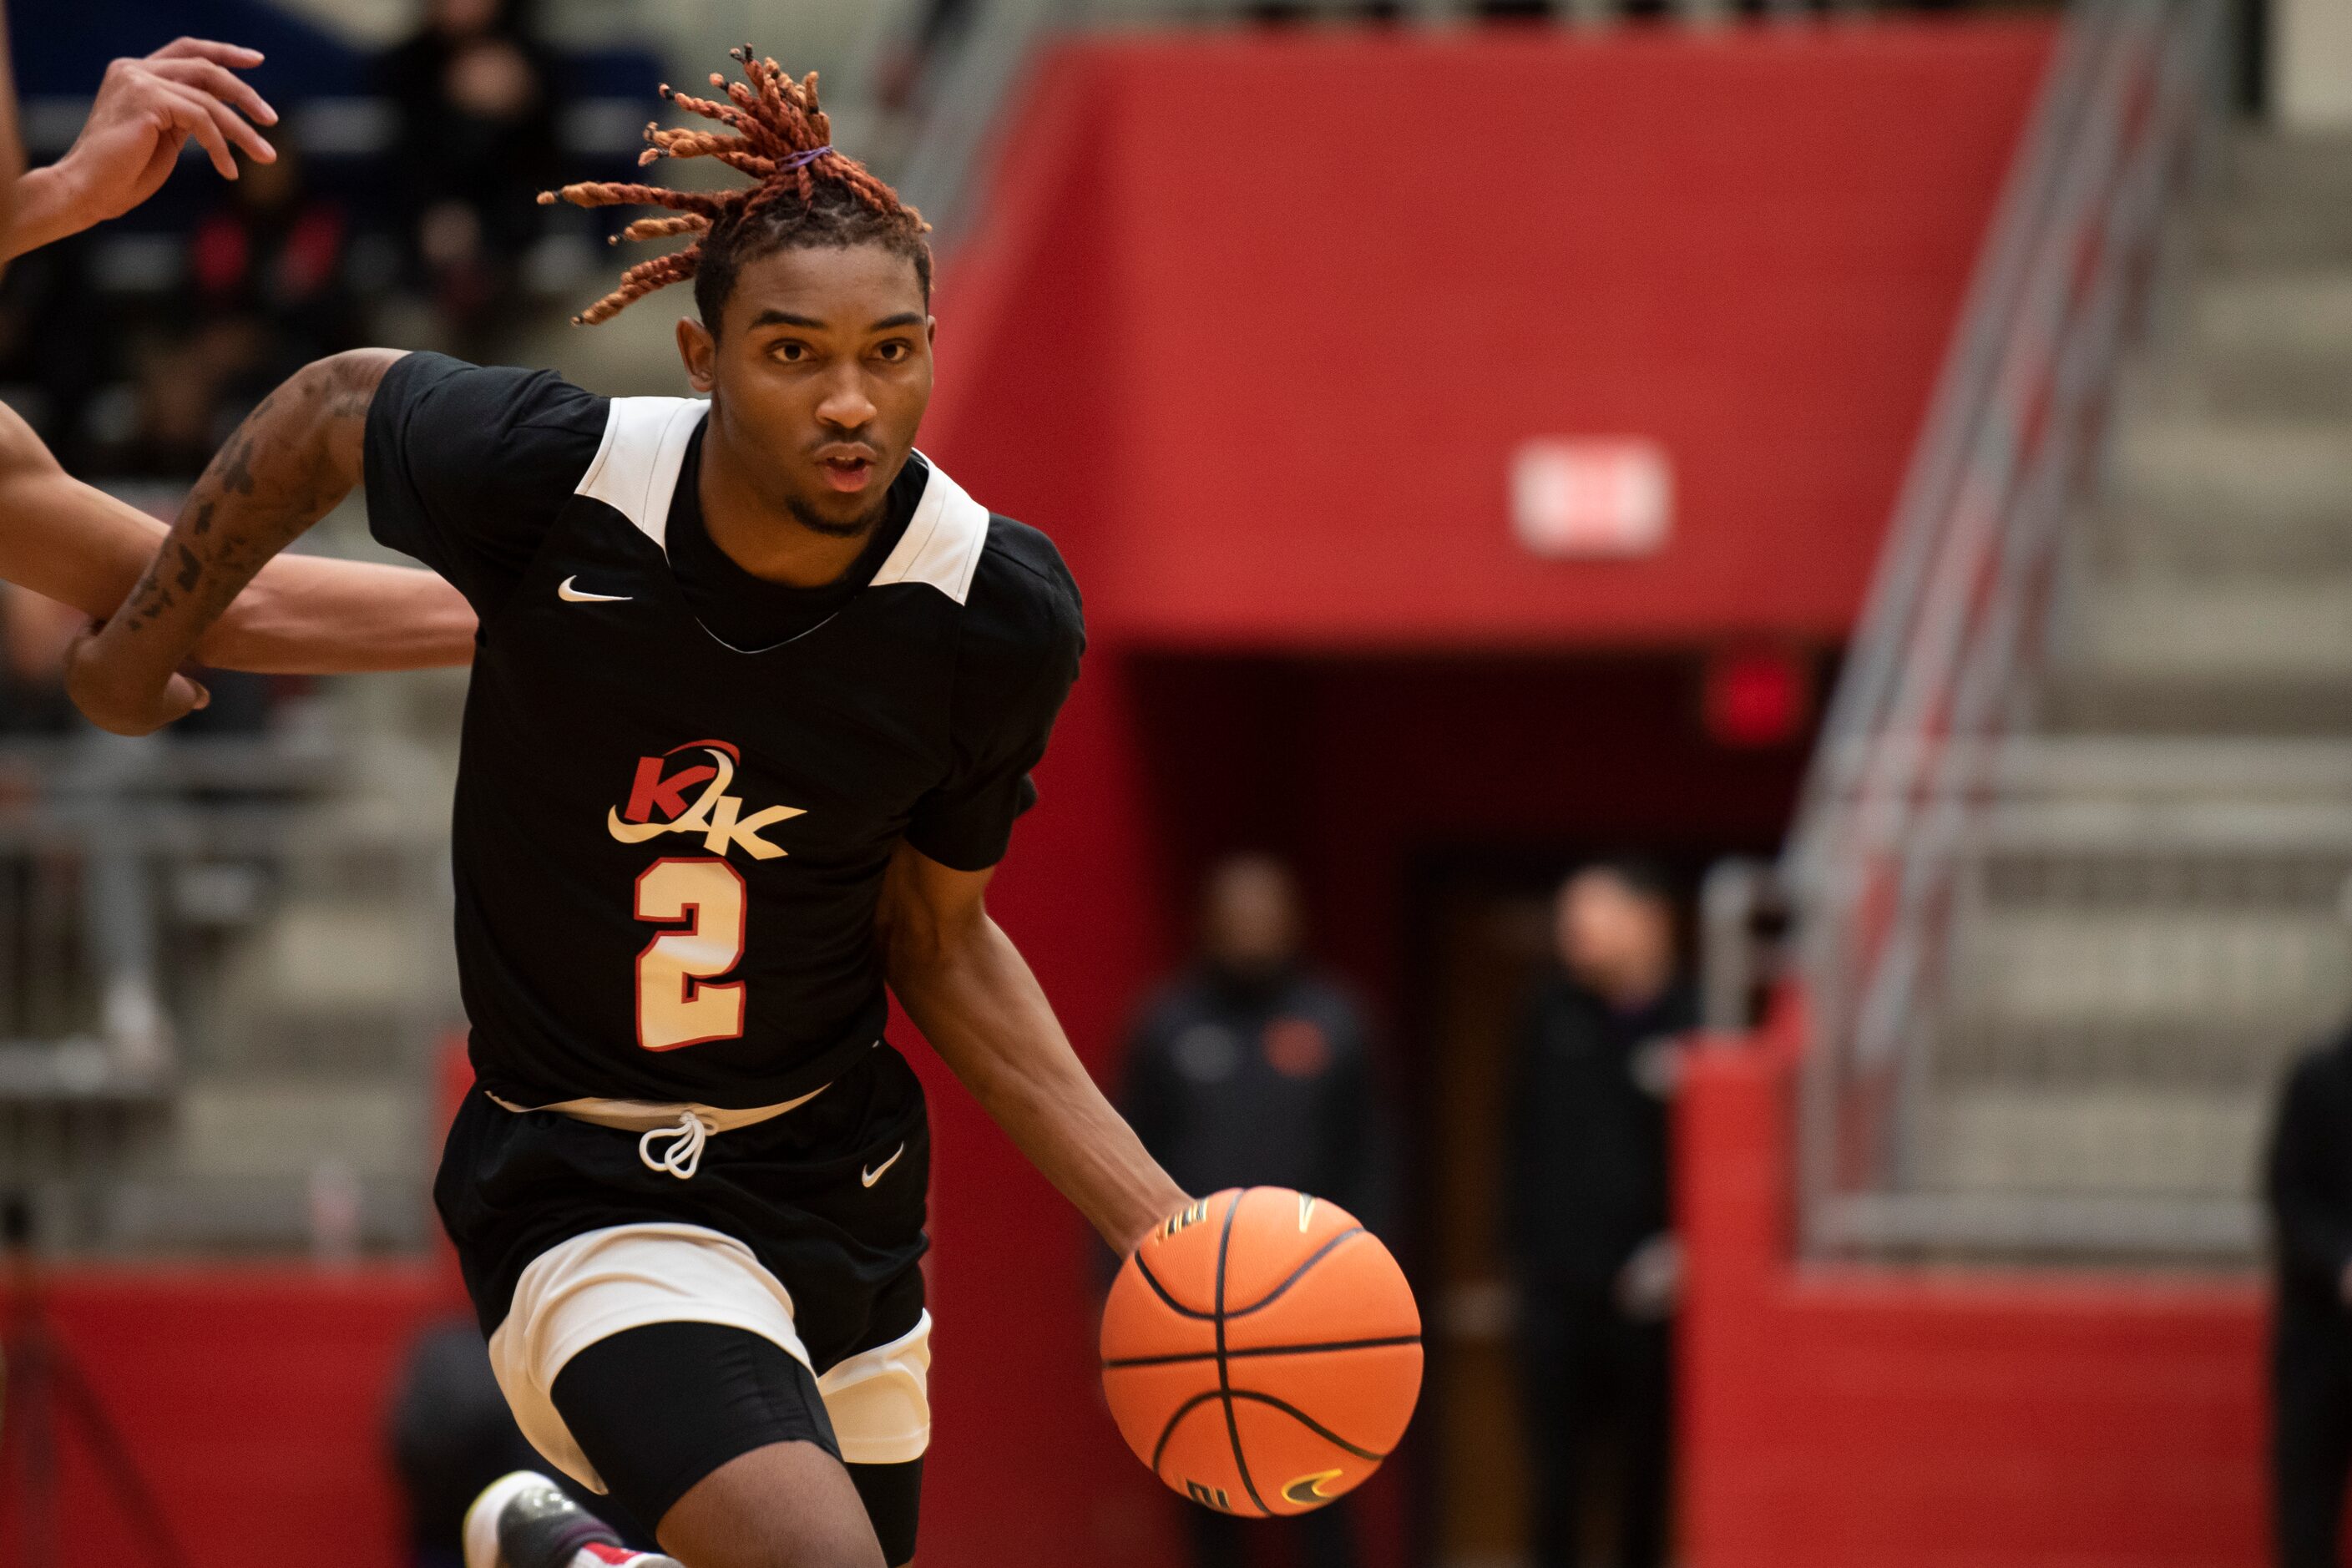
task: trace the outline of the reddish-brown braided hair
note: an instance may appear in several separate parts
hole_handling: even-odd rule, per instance
[[[729,52],[741,66],[745,81],[730,81],[714,71],[709,83],[724,89],[725,101],[695,98],[662,86],[662,97],[734,132],[647,124],[641,166],[660,158],[712,157],[758,182],[750,188],[713,193],[687,192],[638,184],[593,182],[541,194],[541,205],[562,200],[587,209],[632,204],[663,207],[671,215],[632,221],[614,238],[643,240],[692,234],[692,244],[628,268],[614,290],[572,319],[579,324],[602,323],[641,297],[673,283],[692,280],[704,323],[715,331],[740,264],[782,247],[879,244],[913,262],[927,300],[932,275],[926,225],[919,212],[857,162],[831,147],[829,119],[820,107],[814,71],[796,82],[772,59],[759,59],[748,46]]]

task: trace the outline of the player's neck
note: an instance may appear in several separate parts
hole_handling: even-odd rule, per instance
[[[871,526],[849,535],[823,532],[805,525],[787,508],[764,496],[739,463],[731,462],[725,444],[713,430],[705,439],[697,491],[706,529],[714,545],[748,574],[763,580],[796,587],[820,587],[836,581],[857,561],[871,533]]]

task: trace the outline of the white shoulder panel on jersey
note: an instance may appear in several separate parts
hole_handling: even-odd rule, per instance
[[[709,407],[705,399],[642,396],[612,398],[601,448],[574,491],[614,507],[664,551],[670,504],[690,438]]]
[[[903,536],[871,582],[874,586],[902,583],[926,583],[940,591],[960,605],[964,603],[988,536],[990,513],[926,457],[929,470],[923,493]]]

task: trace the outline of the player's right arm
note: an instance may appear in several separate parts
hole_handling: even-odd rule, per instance
[[[79,642],[68,657],[67,689],[90,721],[118,733],[142,734],[174,721],[205,700],[202,689],[179,669],[260,569],[343,499],[361,481],[367,415],[375,391],[401,353],[360,349],[310,364],[265,399],[209,464],[135,588],[100,630]]]

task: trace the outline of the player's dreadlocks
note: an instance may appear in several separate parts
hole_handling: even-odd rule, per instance
[[[747,46],[730,51],[747,80],[734,83],[714,71],[709,83],[724,89],[726,102],[692,97],[662,85],[661,95],[686,110],[730,128],[733,136],[701,129],[666,129],[649,121],[640,166],[662,157],[711,156],[756,180],[754,187],[715,193],[686,192],[637,184],[597,182],[573,184],[539,195],[541,205],[562,200],[587,208],[623,205],[659,205],[674,215],[634,220],[617,237],[639,241],[685,234],[698,237],[683,249],[631,266],[615,289],[572,320],[579,324],[602,323],[646,293],[691,279],[701,319],[714,332],[741,264],[782,248],[878,244],[913,262],[927,300],[932,277],[927,222],[880,179],[831,145],[829,119],[819,106],[815,72],[796,82],[772,58],[761,59]]]

